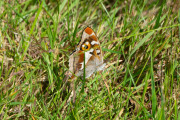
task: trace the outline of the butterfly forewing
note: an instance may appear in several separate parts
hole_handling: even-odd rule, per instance
[[[87,27],[83,32],[82,38],[78,46],[77,47],[76,51],[70,56],[69,63],[69,69],[71,72],[70,76],[73,76],[73,74],[77,76],[82,76],[83,74],[84,64],[85,62],[85,66],[86,78],[91,76],[95,71],[101,70],[103,69],[105,65],[103,63],[103,56],[102,51],[100,47],[100,44],[97,38],[97,37],[94,32],[91,28]]]

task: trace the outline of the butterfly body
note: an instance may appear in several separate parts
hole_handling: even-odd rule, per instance
[[[87,27],[83,32],[81,41],[80,42],[75,51],[70,55],[69,64],[69,68],[70,72],[69,76],[72,78],[74,78],[76,76],[83,76],[84,68],[85,66],[85,77],[87,78],[91,76],[95,71],[103,70],[103,69],[105,65],[103,62],[103,56],[102,51],[100,46],[100,42],[98,41],[97,37],[94,32],[91,28]]]

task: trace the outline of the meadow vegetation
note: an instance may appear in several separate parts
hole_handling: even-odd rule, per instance
[[[133,119],[159,119],[180,120],[180,4],[179,0],[95,0],[59,0],[1,0],[0,3],[0,96],[0,119],[60,119]],[[107,65],[104,71],[98,72],[83,82],[84,79],[78,78],[74,81],[69,80],[68,84],[65,85],[63,80],[68,69],[68,62],[70,54],[76,47],[81,38],[82,32],[87,26],[91,27],[96,33],[101,44],[104,55],[104,60]],[[71,94],[70,82],[76,82],[76,101],[74,105],[72,102],[67,102]]]

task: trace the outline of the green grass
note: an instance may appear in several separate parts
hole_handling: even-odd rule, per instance
[[[176,120],[180,119],[180,10],[178,5],[180,4],[178,0],[159,1],[149,0],[144,1],[138,0],[125,1],[113,0],[100,0],[94,1],[88,0],[84,1],[78,0],[65,0],[61,1],[51,0],[43,0],[39,1],[33,0],[13,0],[9,1],[3,0],[0,3],[0,94],[0,119],[97,119],[163,119]],[[82,32],[86,26],[90,26],[97,33],[104,55],[104,60],[108,66],[102,73],[96,73],[84,82],[79,78],[64,85],[65,74],[68,69],[68,62],[70,54],[76,47],[81,38]],[[76,85],[76,103],[66,103],[71,93],[72,88],[68,88],[73,81]]]

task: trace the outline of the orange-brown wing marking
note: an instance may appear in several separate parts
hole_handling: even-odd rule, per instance
[[[86,33],[90,35],[94,32],[93,31],[91,28],[87,27],[85,30]]]
[[[95,35],[91,35],[93,36],[90,36],[90,38],[96,41],[97,41],[97,37]]]
[[[94,51],[94,53],[95,57],[97,57],[100,61],[100,56],[97,54],[96,49],[100,49],[98,48],[97,47]]]
[[[82,66],[83,65],[79,63],[82,63],[84,60],[84,54],[80,49],[78,53],[79,58],[77,66],[78,71]]]

